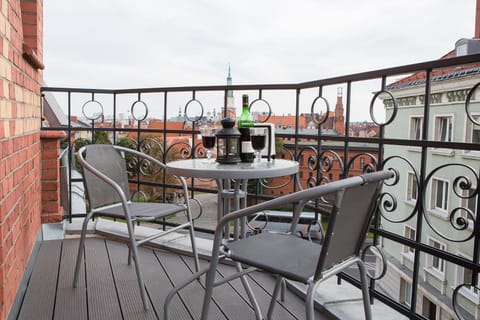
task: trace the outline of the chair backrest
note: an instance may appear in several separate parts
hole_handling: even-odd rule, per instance
[[[373,215],[377,207],[378,198],[383,182],[386,178],[390,178],[393,174],[388,171],[382,171],[378,172],[370,173],[361,176],[363,183],[348,183],[354,179],[346,179],[338,182],[341,187],[342,182],[346,185],[339,188],[336,192],[335,202],[333,206],[330,218],[315,275],[315,279],[319,279],[322,275],[322,272],[351,257],[358,256],[366,236]]]
[[[121,198],[118,193],[108,184],[92,172],[96,169],[102,174],[108,177],[120,186],[127,200],[130,200],[130,195],[128,182],[128,178],[125,161],[121,154],[111,145],[107,144],[95,144],[85,146],[85,159],[79,151],[79,158],[83,166],[84,184],[87,192],[89,204],[92,209],[120,202]]]

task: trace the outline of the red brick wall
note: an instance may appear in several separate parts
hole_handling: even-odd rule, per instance
[[[12,305],[41,225],[41,188],[40,101],[40,86],[42,82],[42,69],[43,5],[42,0],[2,0],[0,4],[0,62],[0,319],[6,319]]]
[[[66,133],[62,131],[45,131],[41,133],[41,167],[42,173],[41,177],[42,203],[41,222],[44,223],[60,222],[62,219],[62,211],[60,197],[60,176],[59,157],[60,143],[61,139],[65,138]]]

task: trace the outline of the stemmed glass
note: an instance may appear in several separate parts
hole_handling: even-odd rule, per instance
[[[262,127],[252,127],[254,128],[250,128],[250,139],[251,137],[252,146],[256,153],[256,161],[259,162],[261,161],[261,157],[260,152],[265,148],[266,142],[267,129]]]
[[[212,153],[212,149],[214,148],[216,140],[216,136],[215,135],[216,129],[212,127],[202,127],[200,128],[200,132],[202,139],[202,143],[205,148],[207,151],[206,157],[207,156],[206,162],[210,162],[212,161],[211,157]]]

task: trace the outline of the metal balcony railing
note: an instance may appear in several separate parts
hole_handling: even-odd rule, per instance
[[[43,108],[62,109],[66,115],[64,123],[54,125],[42,123],[42,130],[64,130],[67,134],[66,187],[78,196],[78,174],[74,154],[79,144],[107,142],[126,145],[152,154],[164,162],[179,158],[204,157],[204,152],[198,134],[199,125],[229,115],[232,96],[237,97],[237,110],[243,93],[251,96],[251,112],[261,121],[274,122],[280,149],[276,156],[298,160],[301,168],[295,179],[291,178],[257,181],[249,190],[251,199],[257,201],[363,172],[382,168],[394,171],[396,178],[384,186],[365,256],[371,267],[371,295],[411,319],[437,319],[440,315],[468,319],[480,319],[480,295],[478,287],[480,240],[478,212],[480,153],[480,105],[478,88],[480,84],[480,54],[476,54],[301,83],[171,87],[113,90],[44,87]],[[132,166],[131,181],[136,198],[173,200],[180,195],[198,199],[201,193],[213,193],[217,189],[208,181],[190,180],[190,195],[179,194],[177,186],[165,177],[157,177],[146,166]],[[71,219],[85,214],[75,209],[70,196],[65,207],[65,219]],[[341,278],[358,285],[355,275],[342,274]],[[321,212],[321,208],[313,207],[312,211]],[[197,219],[201,226],[202,214]]]

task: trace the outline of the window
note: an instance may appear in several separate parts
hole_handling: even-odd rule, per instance
[[[408,306],[411,306],[412,292],[412,284],[404,279],[402,278],[401,277],[400,290],[400,302]]]
[[[465,129],[466,127],[466,132],[465,142],[470,143],[476,143],[476,144],[480,143],[480,126],[473,123],[467,116],[466,124]],[[465,153],[469,155],[476,156],[480,156],[480,151],[474,150],[466,150]],[[471,114],[471,116],[475,122],[480,123],[480,114]]]
[[[478,199],[478,195],[474,192],[476,192],[476,187],[474,187],[467,190],[465,190],[463,194],[462,204],[461,204],[464,208],[469,210],[471,214],[471,216],[465,211],[461,211],[461,216],[465,218],[469,219],[469,223],[472,224],[474,219],[470,219],[476,216],[477,211]]]
[[[423,117],[417,116],[413,116],[410,118],[410,122],[409,139],[412,140],[420,140],[422,139],[423,129]]]
[[[448,181],[434,178],[432,180],[432,191],[431,204],[431,208],[435,210],[446,211],[448,210],[448,188],[449,184]]]
[[[365,159],[364,157],[360,157],[360,170],[363,170],[365,165]]]
[[[423,299],[422,308],[422,316],[423,316],[430,320],[437,320],[437,308],[436,304],[431,301],[426,297],[424,295]]]
[[[405,225],[404,228],[404,237],[414,241],[416,240],[416,230],[413,228],[407,225]],[[415,251],[414,248],[405,245],[404,247],[403,245],[403,253],[409,256],[413,259],[413,255]]]
[[[437,256],[432,255],[428,255],[427,258],[427,268],[433,271],[439,275],[444,276],[445,268],[445,261]],[[432,247],[441,251],[446,251],[446,245],[434,239],[430,238],[427,243]]]
[[[418,189],[416,175],[412,172],[408,172],[407,181],[407,191],[406,200],[409,201],[416,202],[418,198]]]
[[[452,116],[439,116],[435,118],[435,140],[437,141],[448,142],[452,141],[452,129],[453,125]]]
[[[472,286],[472,277],[473,273],[472,270],[462,267],[457,265],[456,286],[464,284],[471,285],[469,286],[465,286],[461,288],[460,293],[466,297],[477,303],[479,298],[479,292],[476,286]],[[460,253],[458,255],[465,258],[472,259]]]

